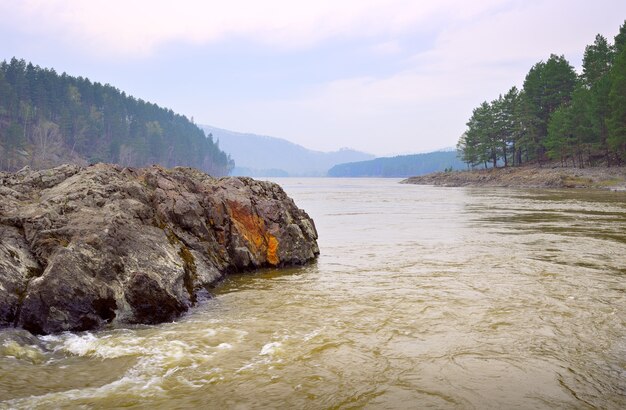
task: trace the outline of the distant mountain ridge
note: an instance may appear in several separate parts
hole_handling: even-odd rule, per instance
[[[328,171],[328,176],[335,177],[404,177],[417,176],[435,172],[443,171],[447,169],[454,170],[466,169],[466,165],[458,158],[457,151],[441,150],[433,152],[420,154],[376,158],[372,160],[340,164],[336,165]]]
[[[257,177],[261,176],[326,176],[329,169],[338,164],[373,159],[374,155],[346,148],[331,152],[322,152],[309,149],[280,138],[231,131],[207,125],[199,126],[208,134],[212,134],[214,140],[219,141],[219,147],[234,159],[236,166],[230,174]]]

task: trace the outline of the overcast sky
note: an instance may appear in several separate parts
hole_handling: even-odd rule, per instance
[[[196,123],[284,138],[313,149],[326,151],[349,147],[380,155],[429,151],[455,145],[473,108],[485,100],[492,100],[515,84],[519,87],[531,65],[554,54],[562,54],[579,70],[584,49],[599,32],[612,40],[626,17],[626,0],[541,0],[507,1],[483,0],[463,1],[441,0],[325,0],[305,1],[284,0],[156,1],[0,0],[0,60],[17,56],[38,65],[112,85],[136,97],[156,103],[192,118]]]

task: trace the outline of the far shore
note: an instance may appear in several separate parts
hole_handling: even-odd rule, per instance
[[[564,167],[552,165],[540,167],[536,165],[529,166],[461,171],[443,172],[411,177],[402,181],[400,183],[423,185],[429,185],[455,187],[469,186],[484,187],[542,188],[575,188],[600,189],[618,191],[626,191],[626,167],[598,167],[582,168]]]

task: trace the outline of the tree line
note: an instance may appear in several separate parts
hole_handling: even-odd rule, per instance
[[[328,172],[328,176],[333,177],[408,177],[430,173],[463,169],[464,165],[458,158],[454,151],[437,151],[428,153],[377,158],[372,160],[363,161],[339,164],[332,167]]]
[[[124,166],[143,166],[155,164],[171,167],[180,165],[195,167],[213,175],[225,175],[235,166],[230,157],[219,149],[219,144],[186,117],[154,104],[130,96],[108,84],[103,85],[85,78],[56,73],[54,69],[46,69],[13,57],[10,62],[4,61],[0,64],[0,170],[14,171],[26,165],[36,168],[44,168],[67,162],[83,164],[101,162],[119,163]]]
[[[547,61],[540,61],[532,67],[526,76],[521,90],[514,87],[490,103],[486,101],[474,109],[468,122],[466,131],[459,140],[457,147],[460,158],[469,166],[517,166],[531,161],[540,165],[547,161],[556,161],[565,166],[623,165],[626,161],[626,21],[612,43],[598,33],[593,43],[585,48],[581,75],[577,74],[564,56],[551,55]]]

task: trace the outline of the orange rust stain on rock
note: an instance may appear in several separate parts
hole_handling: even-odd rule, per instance
[[[268,240],[267,259],[269,263],[275,266],[279,264],[279,259],[277,254],[279,242],[278,241],[275,237],[270,234],[268,234]]]
[[[264,221],[256,215],[253,214],[247,209],[236,202],[230,202],[229,207],[232,219],[239,233],[253,246],[253,250],[259,250],[266,244],[265,237],[265,230]]]
[[[279,241],[266,230],[264,220],[258,216],[252,213],[245,207],[236,202],[228,202],[231,217],[238,231],[248,243],[248,247],[252,253],[259,257],[265,256],[266,261],[272,265],[278,265],[280,261],[277,254]]]

